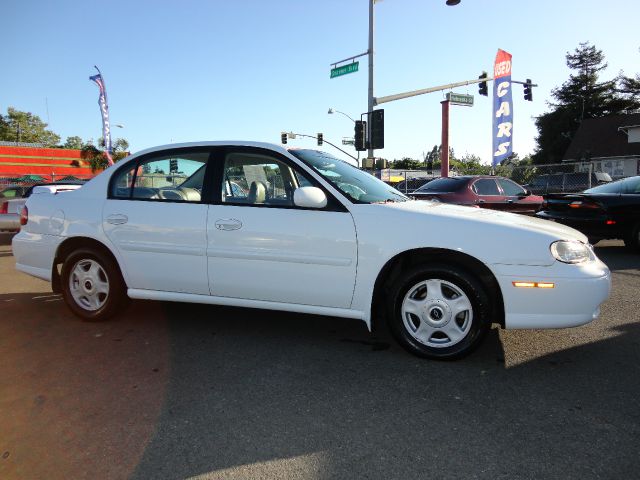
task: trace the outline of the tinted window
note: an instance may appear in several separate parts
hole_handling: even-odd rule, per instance
[[[479,179],[474,183],[473,188],[475,192],[479,195],[500,195],[498,187],[494,179]]]
[[[524,189],[513,181],[506,179],[500,178],[496,179],[502,188],[504,195],[509,196],[516,196],[521,195],[525,193]]]
[[[542,176],[540,177],[536,177],[532,180],[531,185],[534,186],[542,186],[546,185],[547,180],[547,176]]]
[[[548,178],[548,185],[551,187],[562,187],[563,183],[563,175],[561,174],[553,174],[555,175],[550,175]]]
[[[424,185],[418,189],[415,193],[423,192],[436,193],[444,193],[455,192],[459,191],[465,187],[467,182],[466,179],[450,178],[438,178]]]
[[[584,191],[586,193],[609,193],[640,194],[640,176],[632,177],[601,185]]]
[[[17,196],[18,196],[18,190],[13,188],[8,188],[0,193],[0,198],[13,198]]]

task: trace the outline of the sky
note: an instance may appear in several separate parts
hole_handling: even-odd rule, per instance
[[[366,52],[368,45],[368,0],[232,0],[154,0],[82,0],[25,0],[4,3],[0,23],[4,38],[0,48],[0,113],[11,107],[39,115],[63,140],[70,136],[98,139],[102,135],[97,86],[88,79],[100,67],[107,87],[111,123],[125,126],[113,129],[113,138],[127,138],[132,152],[163,144],[205,140],[246,140],[279,143],[282,130],[312,135],[322,131],[324,138],[340,146],[342,138],[353,136],[353,122],[341,114],[328,115],[329,107],[358,119],[367,109],[367,58],[361,58],[358,72],[330,79],[331,63]],[[513,148],[521,157],[535,151],[535,117],[548,111],[551,91],[570,78],[565,56],[586,41],[602,50],[609,65],[601,77],[610,80],[622,70],[630,77],[640,72],[640,38],[632,22],[640,17],[640,3],[636,0],[502,0],[462,0],[456,7],[445,6],[445,0],[380,0],[375,4],[374,95],[379,97],[477,78],[483,70],[491,73],[498,48],[513,54],[512,80],[534,80],[533,102],[524,101],[521,85],[513,85]],[[385,103],[385,147],[375,155],[391,160],[406,157],[419,159],[441,140],[441,103],[446,91]],[[473,153],[489,164],[492,151],[492,85],[489,97],[479,96],[477,84],[454,88],[454,92],[474,95],[474,107],[452,106],[450,116],[450,144],[458,157]],[[288,145],[312,147],[316,141],[298,137]],[[353,147],[343,147],[354,155]]]

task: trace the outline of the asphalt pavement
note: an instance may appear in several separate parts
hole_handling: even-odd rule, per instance
[[[640,470],[640,255],[627,252],[619,241],[602,242],[595,250],[613,271],[613,291],[598,320],[579,328],[541,331],[491,331],[482,347],[464,360],[453,362],[424,361],[408,354],[385,335],[371,336],[359,321],[260,310],[134,301],[126,312],[108,323],[84,323],[73,317],[47,283],[16,272],[7,234],[0,237],[0,479],[182,479],[186,478],[275,479],[632,479]]]

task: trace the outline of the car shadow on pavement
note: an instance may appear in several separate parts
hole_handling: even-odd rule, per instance
[[[0,389],[0,478],[191,478],[404,478],[633,478],[640,467],[637,451],[640,428],[638,366],[640,362],[640,326],[637,321],[613,327],[594,324],[582,328],[600,329],[602,340],[514,360],[508,346],[518,345],[517,354],[572,335],[575,329],[539,332],[491,330],[480,348],[459,362],[436,362],[413,357],[383,335],[371,336],[361,321],[261,310],[159,302],[134,302],[124,314],[107,323],[84,323],[72,317],[58,295],[47,293],[0,294],[0,356],[3,360]]]
[[[595,248],[596,255],[605,263],[606,263],[610,270],[618,272],[622,270],[640,270],[640,252],[633,251],[627,248],[620,242],[600,242]]]
[[[632,478],[640,464],[636,449],[640,431],[637,372],[640,332],[637,324],[622,326],[610,339],[548,354],[506,369],[499,330],[493,328],[482,346],[470,356],[458,362],[435,362],[412,357],[394,343],[385,348],[385,340],[373,339],[359,321],[255,310],[177,304],[164,306],[171,331],[171,376],[155,434],[133,478],[186,478],[201,475],[211,478],[565,478]],[[526,340],[529,333],[522,331],[516,333]]]

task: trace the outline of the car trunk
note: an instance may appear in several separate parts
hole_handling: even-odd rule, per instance
[[[592,216],[595,214],[605,212],[606,208],[600,203],[587,195],[545,194],[541,210],[550,212],[565,213],[578,217],[583,216]]]

